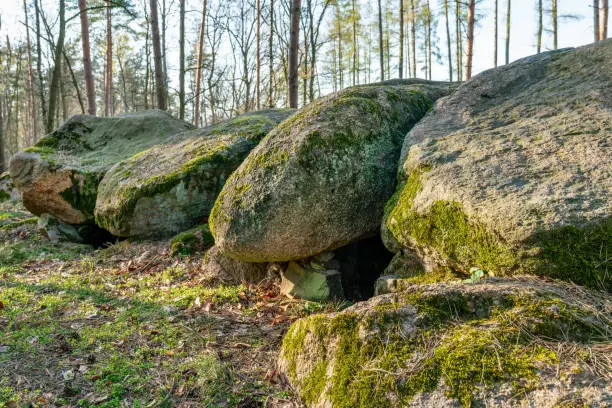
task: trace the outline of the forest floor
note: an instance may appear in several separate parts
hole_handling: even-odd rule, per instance
[[[202,253],[186,258],[170,257],[167,242],[160,243],[123,241],[102,249],[67,243],[53,244],[37,230],[35,219],[16,202],[0,202],[0,407],[42,406],[159,407],[301,407],[287,385],[274,369],[276,357],[284,334],[291,322],[310,313],[335,310],[339,305],[292,300],[278,296],[278,283],[273,278],[255,285],[232,281],[226,277],[209,275],[202,266]]]

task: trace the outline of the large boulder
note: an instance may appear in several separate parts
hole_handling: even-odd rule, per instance
[[[467,407],[471,406],[514,407],[608,406],[612,396],[608,362],[612,327],[610,317],[612,305],[608,296],[598,292],[590,292],[566,283],[553,283],[527,278],[505,280],[497,278],[474,284],[453,283],[407,286],[403,292],[378,296],[335,314],[316,315],[301,319],[292,325],[283,341],[278,366],[309,408],[322,407]]]
[[[160,144],[118,163],[107,172],[99,186],[95,214],[97,224],[117,236],[128,237],[151,237],[170,236],[206,222],[210,211],[217,196],[230,174],[237,168],[252,149],[279,123],[293,114],[294,110],[284,109],[248,113],[218,124],[202,129],[191,130],[175,136],[171,142]]]
[[[37,144],[12,158],[9,167],[10,173],[14,183],[21,193],[24,206],[35,215],[49,214],[68,224],[91,224],[94,220],[94,211],[99,183],[107,170],[114,164],[154,145],[166,142],[172,135],[193,128],[190,124],[175,118],[163,111],[154,110],[108,118],[103,118],[87,115],[77,115],[70,118],[55,131],[41,139]]]
[[[584,47],[540,54],[497,69],[484,72],[463,85],[452,95],[437,102],[432,112],[410,131],[405,140],[401,160],[401,184],[388,205],[382,226],[385,243],[394,253],[406,248],[417,252],[429,271],[441,265],[465,272],[474,267],[496,275],[532,273],[566,279],[596,287],[612,288],[608,270],[612,227],[610,216],[610,198],[612,194],[612,39]]]
[[[378,231],[385,203],[394,190],[399,154],[405,134],[430,108],[436,99],[449,93],[451,88],[448,84],[413,80],[401,80],[384,83],[354,87],[315,101],[271,132],[253,151],[229,179],[219,196],[211,214],[210,226],[218,246],[228,255],[241,260],[255,262],[296,260],[337,248]]]

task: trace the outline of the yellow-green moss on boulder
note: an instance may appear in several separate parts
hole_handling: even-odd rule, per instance
[[[401,144],[407,131],[426,114],[435,100],[451,91],[450,84],[413,80],[399,80],[384,83],[354,87],[317,100],[280,125],[268,135],[229,179],[219,196],[211,213],[210,225],[217,244],[226,254],[240,260],[253,262],[284,261],[300,259],[343,246],[378,230],[385,202],[393,192]]]
[[[608,271],[612,226],[609,201],[612,190],[612,124],[612,100],[607,96],[612,86],[612,41],[608,40],[584,47],[541,54],[480,74],[460,87],[453,95],[438,101],[432,112],[407,134],[402,151],[399,187],[388,204],[382,225],[383,237],[388,248],[396,252],[406,248],[417,251],[431,271],[441,264],[465,273],[473,266],[498,275],[526,273],[555,277],[598,288],[612,289]]]
[[[430,407],[483,406],[512,407],[527,406],[550,407],[570,396],[580,395],[588,406],[601,406],[610,396],[609,366],[594,366],[606,353],[597,343],[610,341],[612,304],[605,295],[562,283],[552,283],[523,277],[519,279],[492,279],[476,284],[451,283],[407,286],[402,293],[378,296],[335,314],[317,315],[299,320],[292,325],[284,339],[278,365],[308,407]]]
[[[172,135],[193,128],[190,124],[175,118],[165,112],[157,110],[126,114],[109,118],[101,118],[89,115],[76,115],[71,117],[56,130],[43,138],[35,145],[16,155],[11,159],[9,170],[14,183],[22,195],[24,206],[35,215],[49,214],[68,224],[80,224],[93,223],[95,206],[99,183],[107,170],[116,163],[154,145],[167,141]]]
[[[152,147],[114,165],[106,174],[100,184],[95,209],[96,223],[117,236],[128,237],[152,237],[169,236],[206,222],[213,203],[228,177],[242,162],[259,141],[279,123],[295,112],[287,109],[270,110],[253,112],[201,129],[192,130],[176,135],[172,141]]]

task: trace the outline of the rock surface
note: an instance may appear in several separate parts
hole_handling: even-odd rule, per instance
[[[0,173],[0,202],[11,200],[19,200],[20,196],[18,191],[15,187],[11,177],[8,172],[3,172],[5,173]]]
[[[340,272],[336,270],[328,270],[324,268],[318,268],[314,267],[310,264],[305,264],[294,262],[290,262],[286,270],[282,271],[281,276],[280,293],[291,298],[299,298],[314,301],[324,301],[344,298]]]
[[[339,313],[309,316],[294,323],[284,339],[278,366],[309,407],[452,407],[465,406],[526,407],[557,407],[569,401],[581,406],[604,407],[612,397],[608,361],[605,356],[609,350],[612,304],[607,296],[564,283],[553,283],[527,277],[511,279],[494,278],[475,284],[452,283],[407,286],[401,293],[383,295],[358,303]]]
[[[248,113],[206,128],[188,131],[174,137],[172,142],[155,146],[115,165],[108,171],[100,183],[95,211],[96,222],[116,236],[127,237],[152,237],[169,236],[188,229],[207,221],[209,213],[218,194],[229,176],[266,134],[282,121],[289,117],[295,111],[287,109]]]
[[[338,248],[367,235],[375,234],[379,228],[385,202],[392,193],[395,185],[398,157],[405,134],[427,111],[436,99],[449,93],[451,88],[448,84],[411,80],[403,80],[351,88],[315,101],[275,129],[255,148],[245,161],[229,179],[216,202],[211,215],[210,225],[217,244],[227,254],[237,259],[256,262],[297,260]]]
[[[383,223],[383,237],[388,248],[396,252],[403,248],[415,249],[431,270],[443,264],[464,272],[475,266],[497,275],[528,273],[551,276],[610,290],[612,286],[607,270],[612,224],[610,217],[610,201],[612,187],[612,39],[584,47],[540,54],[497,69],[484,72],[463,85],[452,95],[437,102],[432,112],[410,131],[405,140],[401,158],[401,184],[389,203]]]
[[[166,142],[172,135],[193,128],[189,124],[174,118],[166,112],[154,110],[138,113],[128,114],[110,118],[100,118],[88,115],[77,115],[70,118],[55,131],[41,139],[36,145],[14,156],[11,160],[9,169],[15,185],[21,193],[24,206],[35,215],[49,214],[68,224],[80,224],[93,223],[98,184],[107,170],[114,164],[154,145]]]
[[[268,264],[264,263],[253,263],[236,260],[225,255],[217,246],[214,246],[205,253],[202,269],[205,273],[211,276],[233,279],[247,282],[258,283],[266,277]]]

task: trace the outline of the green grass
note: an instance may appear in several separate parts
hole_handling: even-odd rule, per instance
[[[310,312],[330,310],[337,306],[310,302],[293,302],[289,308],[281,309],[267,297],[267,291],[221,277],[209,276],[202,269],[202,253],[178,257],[172,256],[166,243],[132,243],[125,241],[99,251],[85,245],[51,244],[31,223],[0,229],[0,390],[0,407],[20,405],[44,406],[117,407],[176,406],[183,402],[204,406],[236,406],[247,397],[259,402],[295,398],[280,385],[263,381],[275,358],[280,338],[291,321]],[[0,225],[8,221],[13,223],[33,217],[14,204],[0,203]]]

